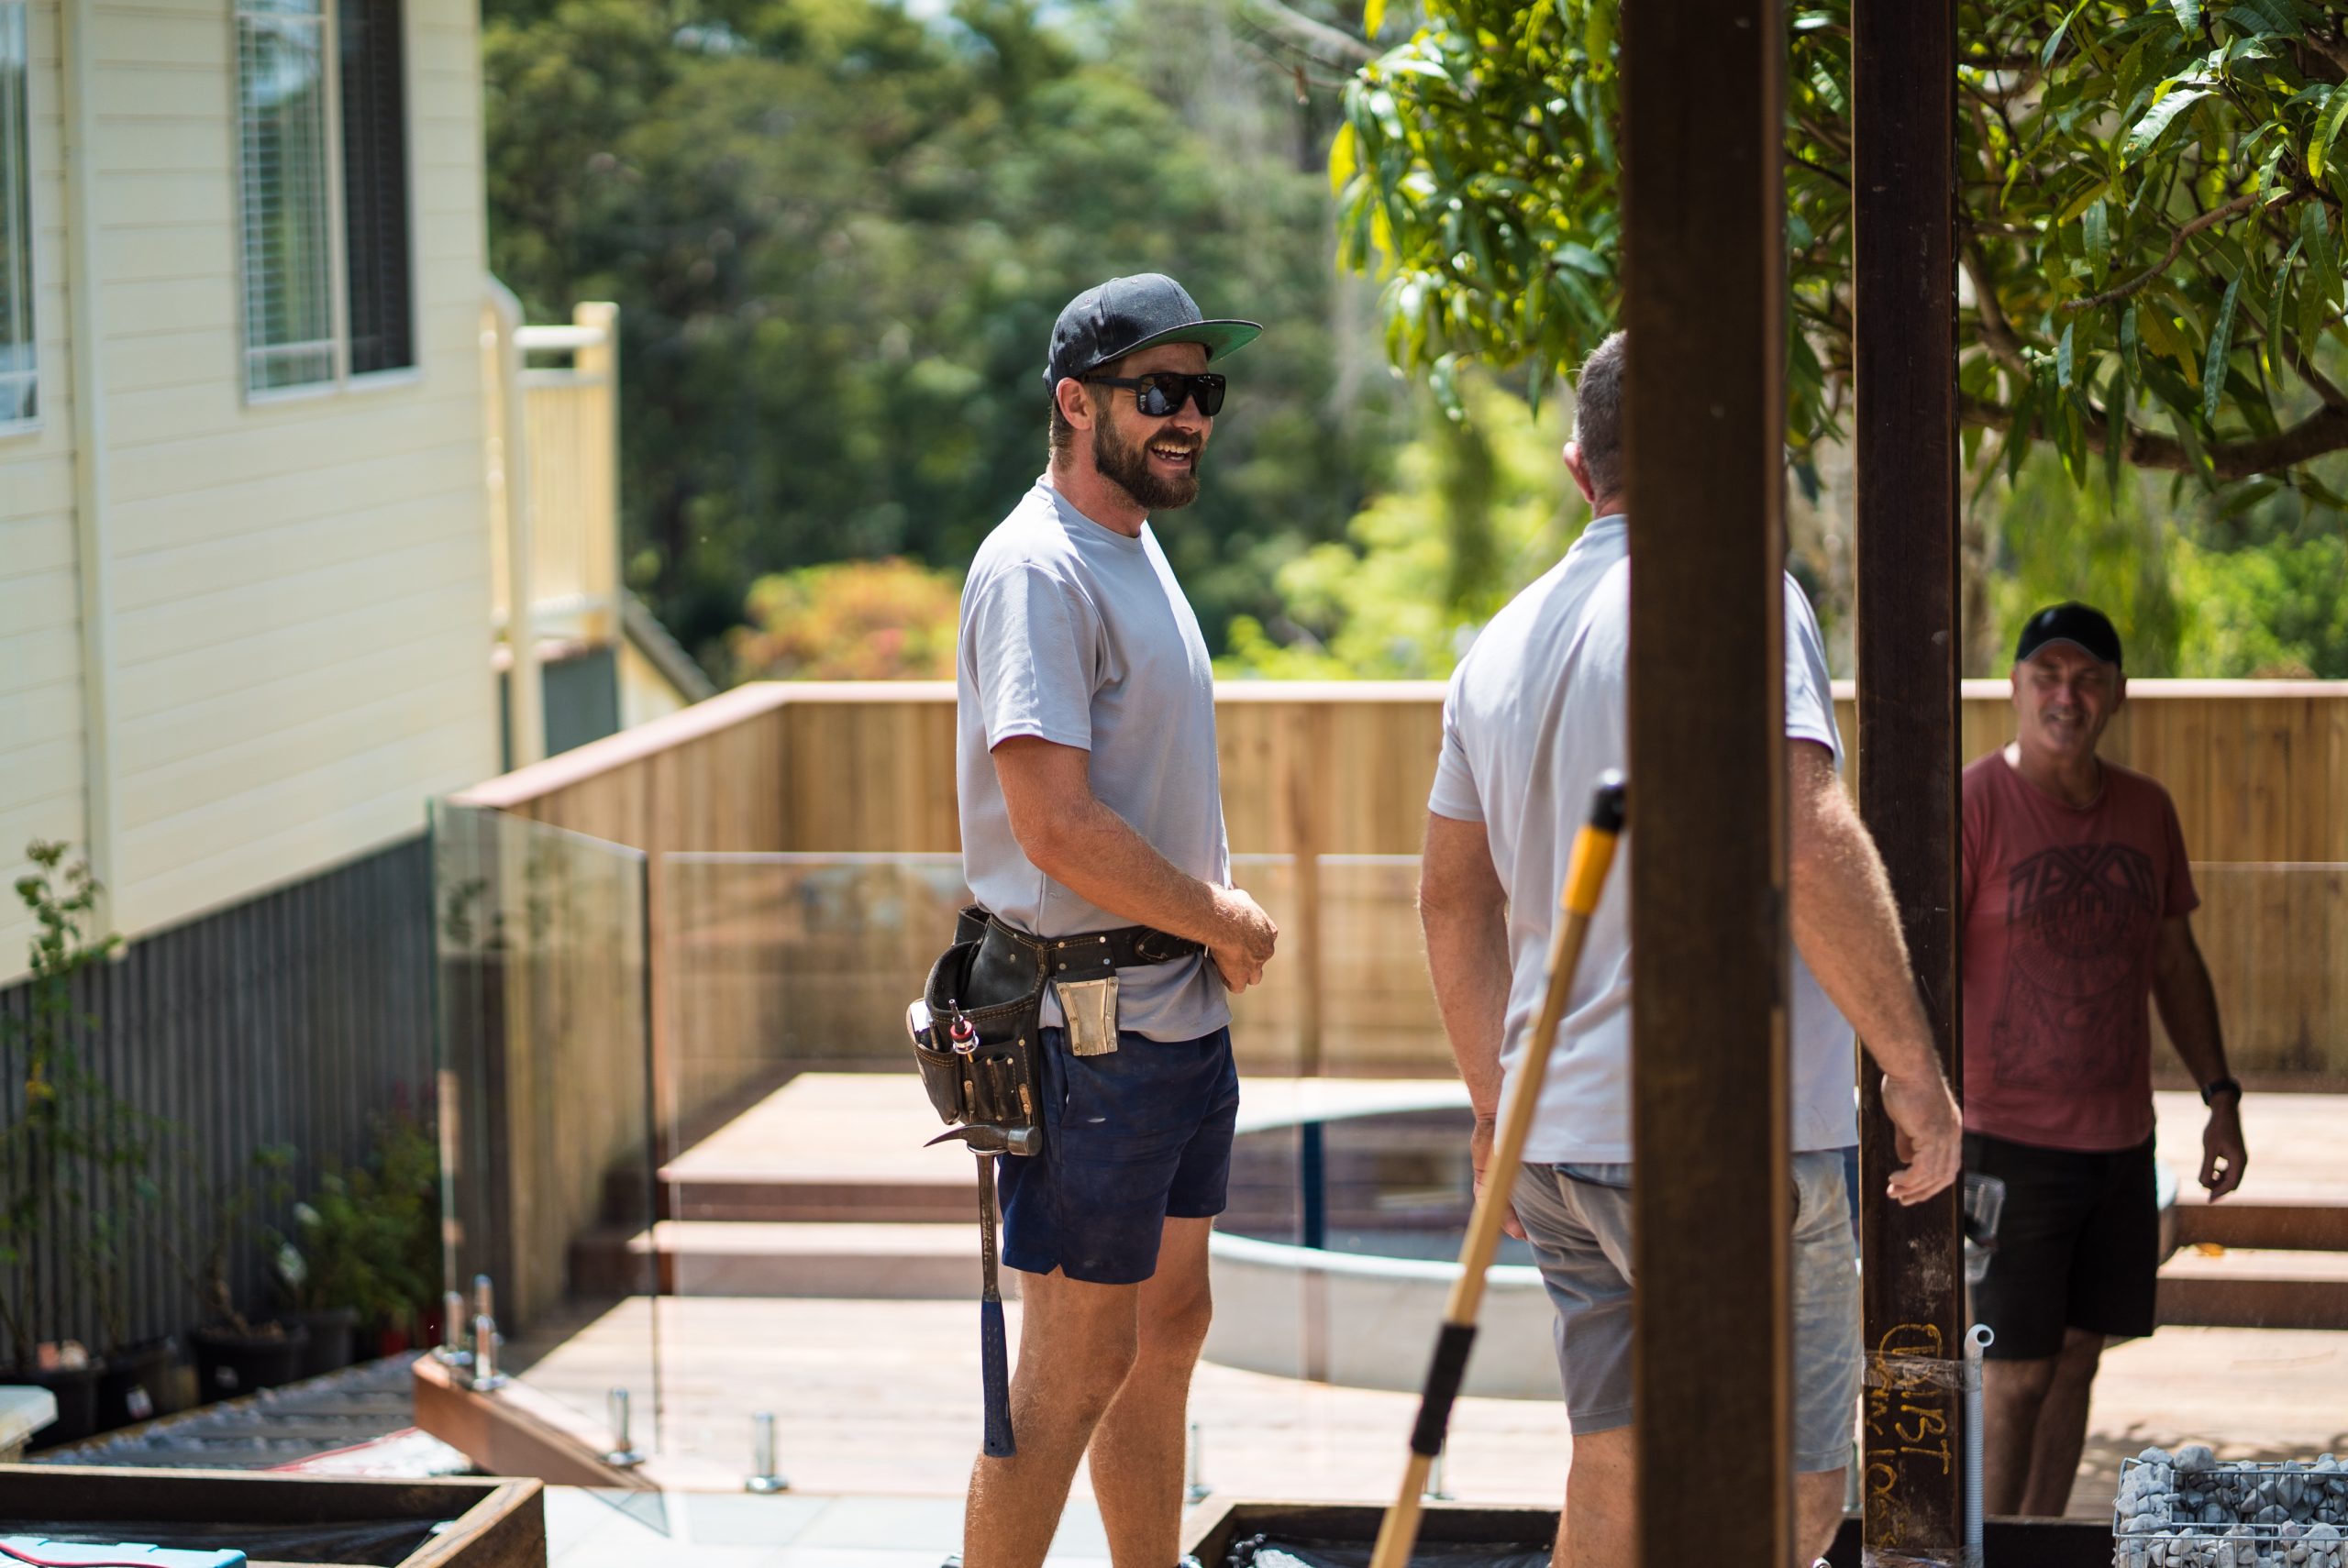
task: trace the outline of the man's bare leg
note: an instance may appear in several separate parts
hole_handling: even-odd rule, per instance
[[[1115,1568],[1172,1568],[1179,1557],[1189,1387],[1212,1316],[1208,1248],[1212,1220],[1170,1218],[1164,1221],[1157,1272],[1140,1287],[1137,1353],[1121,1388],[1093,1432],[1089,1452],[1090,1474]]]
[[[1986,1360],[1983,1364],[1984,1448],[1983,1495],[1985,1514],[2008,1517],[2022,1511],[2042,1409],[2047,1398],[2057,1357],[2024,1360]]]
[[[1037,1568],[1043,1562],[1058,1525],[1078,1462],[1135,1361],[1138,1344],[1137,1310],[1142,1286],[1110,1286],[1074,1281],[1057,1272],[1047,1275],[1021,1275],[1021,1347],[1010,1395],[1016,1455],[1000,1459],[981,1455],[974,1464],[966,1507],[963,1556],[967,1568]]]
[[[1843,1521],[1847,1475],[1846,1468],[1828,1472],[1798,1473],[1795,1477],[1796,1529],[1795,1568],[1810,1568],[1826,1554]]]
[[[1605,1431],[1574,1435],[1567,1482],[1566,1505],[1553,1556],[1555,1568],[1635,1568],[1635,1429],[1627,1426]]]
[[[2105,1342],[2103,1335],[2066,1327],[2064,1345],[2052,1363],[2052,1374],[2039,1411],[2029,1455],[2027,1480],[2021,1491],[2020,1512],[2032,1517],[2058,1518],[2065,1514],[2081,1459],[2089,1411],[2090,1393]]]

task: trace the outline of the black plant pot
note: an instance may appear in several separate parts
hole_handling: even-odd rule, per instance
[[[96,1422],[99,1430],[107,1430],[172,1413],[174,1407],[172,1370],[177,1348],[173,1340],[165,1337],[122,1347],[106,1358],[96,1389]]]
[[[42,1387],[52,1393],[58,1409],[54,1422],[34,1433],[27,1446],[37,1449],[80,1441],[97,1431],[98,1386],[103,1363],[96,1363],[78,1370],[47,1372],[36,1370],[0,1371],[0,1383],[17,1383]]]
[[[301,1361],[300,1375],[305,1378],[325,1375],[349,1365],[354,1359],[354,1338],[360,1317],[357,1309],[346,1307],[316,1311],[304,1311],[292,1315],[307,1332],[308,1342]]]
[[[226,1327],[196,1329],[189,1335],[198,1368],[199,1398],[205,1402],[238,1397],[294,1381],[300,1376],[302,1359],[308,1343],[308,1331],[298,1323],[271,1325],[270,1331],[245,1334]]]

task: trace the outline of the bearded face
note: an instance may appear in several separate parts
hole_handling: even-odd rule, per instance
[[[1144,511],[1154,512],[1180,508],[1191,502],[1200,491],[1199,466],[1205,439],[1204,431],[1193,425],[1194,404],[1163,419],[1148,419],[1137,414],[1127,395],[1113,395],[1102,401],[1092,431],[1092,453],[1097,471],[1124,489]]]

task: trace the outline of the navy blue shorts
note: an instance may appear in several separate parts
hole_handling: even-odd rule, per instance
[[[1103,1284],[1135,1284],[1154,1275],[1165,1218],[1210,1219],[1224,1209],[1239,1088],[1228,1028],[1187,1042],[1160,1042],[1122,1031],[1114,1052],[1086,1057],[1070,1055],[1062,1028],[1041,1031],[1042,1154],[996,1160],[1003,1224],[1002,1263],[1013,1269]]]

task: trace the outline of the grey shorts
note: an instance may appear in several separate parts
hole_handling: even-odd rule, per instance
[[[1571,1429],[1577,1435],[1620,1429],[1632,1423],[1632,1166],[1526,1164],[1512,1196],[1556,1314],[1556,1350]],[[1841,1153],[1831,1151],[1796,1154],[1793,1161],[1795,1218],[1791,1264],[1794,1295],[1794,1470],[1805,1474],[1841,1470],[1849,1463],[1860,1384],[1860,1291]]]

